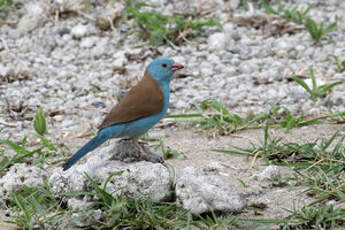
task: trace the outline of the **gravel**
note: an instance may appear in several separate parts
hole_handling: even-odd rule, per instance
[[[342,16],[345,9],[345,1],[319,1],[320,5],[309,12],[309,16],[318,21],[333,22],[338,14],[338,26],[336,30],[328,34],[320,44],[314,44],[305,28],[290,34],[285,33],[279,34],[266,33],[264,29],[236,24],[228,19],[244,17],[249,18],[264,15],[255,5],[251,5],[248,12],[239,7],[241,1],[231,1],[232,15],[229,15],[228,6],[223,0],[211,1],[207,0],[169,1],[150,0],[145,3],[157,5],[156,9],[166,13],[177,12],[197,12],[206,13],[201,18],[214,17],[220,20],[224,28],[221,32],[209,27],[204,34],[177,47],[168,45],[151,47],[144,42],[132,20],[124,21],[119,19],[120,11],[124,6],[119,2],[113,7],[106,1],[91,1],[95,10],[85,11],[81,1],[72,1],[67,5],[63,5],[63,1],[55,1],[50,5],[42,0],[33,3],[27,0],[17,0],[18,9],[10,13],[8,20],[18,23],[14,26],[5,24],[0,27],[0,138],[13,140],[18,142],[33,132],[32,120],[37,109],[42,106],[47,115],[49,127],[47,136],[55,143],[64,143],[77,138],[92,130],[100,123],[104,116],[124,93],[142,76],[146,66],[157,56],[169,56],[187,66],[181,73],[184,77],[175,78],[172,83],[171,105],[168,113],[178,113],[191,111],[205,99],[215,98],[228,107],[232,113],[244,114],[251,112],[259,113],[268,109],[270,105],[279,101],[294,114],[316,115],[326,111],[332,106],[332,111],[344,111],[345,84],[338,85],[324,98],[319,99],[318,103],[313,103],[304,89],[289,78],[294,74],[309,78],[309,67],[314,68],[318,84],[327,84],[337,81],[344,81],[344,73],[337,73],[333,55],[339,55],[341,59],[345,59],[345,24]],[[302,0],[298,3],[303,6],[316,1]],[[114,29],[105,25],[109,18],[114,25]],[[35,169],[40,176],[47,176],[45,172]],[[19,179],[13,188],[22,183]],[[97,20],[101,20],[102,25],[96,24]],[[309,86],[311,79],[305,79]]]

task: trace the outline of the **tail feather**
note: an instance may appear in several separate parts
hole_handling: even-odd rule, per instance
[[[63,167],[63,171],[67,170],[73,165],[80,159],[88,153],[96,148],[102,144],[107,140],[110,139],[106,137],[98,134],[97,136],[92,139],[88,142],[71,157],[68,161],[64,163]]]

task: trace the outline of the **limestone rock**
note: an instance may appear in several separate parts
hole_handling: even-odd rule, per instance
[[[225,213],[232,212],[239,212],[245,208],[245,201],[235,189],[221,177],[217,175],[208,175],[202,170],[191,167],[187,167],[180,172],[177,178],[176,189],[176,195],[178,200],[182,205],[182,207],[189,210],[195,214],[199,214],[214,211]]]
[[[43,177],[47,177],[47,173],[43,170],[35,166],[28,166],[24,163],[19,163],[12,166],[9,170],[4,176],[0,178],[0,198],[4,199],[8,198],[11,193],[18,192],[22,190],[23,185],[35,187],[36,186],[43,186]]]
[[[149,199],[158,202],[158,201],[167,200],[171,197],[171,183],[170,172],[166,167],[159,163],[154,163],[146,161],[137,162],[138,150],[135,149],[130,141],[118,141],[102,149],[88,159],[86,163],[82,164],[77,164],[65,172],[60,168],[55,169],[49,180],[52,191],[59,196],[65,192],[79,190],[92,190],[93,188],[85,173],[98,183],[103,185],[107,181],[110,176],[112,176],[108,182],[106,187],[107,191],[116,197],[123,195],[129,197],[144,199]],[[150,149],[144,146],[145,151],[149,153]],[[158,160],[161,157],[156,156]]]

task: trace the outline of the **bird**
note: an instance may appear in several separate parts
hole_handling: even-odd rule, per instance
[[[88,153],[92,151],[111,138],[128,138],[132,140],[134,145],[140,152],[139,160],[148,160],[145,152],[138,142],[138,138],[145,133],[159,121],[160,121],[167,111],[169,105],[170,89],[170,83],[175,71],[184,68],[184,66],[170,58],[165,57],[161,57],[153,60],[147,67],[142,78],[110,111],[98,128],[97,134],[83,146],[70,158],[63,164],[63,171],[68,170],[72,166],[80,159]]]

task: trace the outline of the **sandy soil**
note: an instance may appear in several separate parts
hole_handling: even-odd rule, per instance
[[[263,171],[267,166],[261,159],[257,160],[251,169],[252,158],[240,156],[229,155],[212,151],[212,149],[231,149],[231,146],[249,147],[251,143],[260,143],[263,139],[263,130],[248,130],[242,131],[230,136],[222,136],[214,138],[209,138],[203,133],[196,133],[193,131],[179,128],[173,131],[167,129],[163,130],[165,145],[182,152],[187,156],[187,160],[178,160],[174,159],[167,161],[179,169],[190,166],[206,168],[212,162],[218,162],[225,167],[220,170],[220,174],[227,178],[231,184],[247,198],[247,202],[248,208],[239,216],[246,218],[282,218],[289,214],[288,210],[292,210],[296,207],[304,205],[312,201],[312,198],[307,196],[303,191],[308,187],[294,186],[293,183],[282,186],[274,186],[271,181],[259,180],[252,176]],[[287,134],[283,129],[271,130],[271,137],[280,136],[286,141],[304,143],[314,141],[319,142],[323,139],[328,139],[337,131],[344,130],[344,125],[333,125],[322,124],[293,129]],[[293,169],[286,167],[279,167],[281,172],[282,178],[293,174]],[[246,222],[242,223],[240,222],[241,229],[252,229],[257,225]],[[249,206],[264,206],[259,215]],[[245,183],[246,187],[239,182],[241,181]]]

